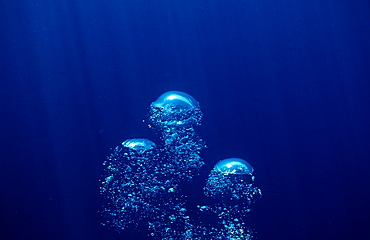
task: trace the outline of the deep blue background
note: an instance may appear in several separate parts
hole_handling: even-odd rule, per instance
[[[206,164],[201,176],[194,184],[199,193],[203,185],[204,177],[218,160],[228,157],[241,157],[247,159],[255,168],[257,175],[256,184],[262,188],[263,198],[255,207],[250,221],[260,240],[285,240],[370,239],[370,163],[370,3],[366,0],[313,0],[309,1],[287,0],[235,0],[229,1],[211,0],[63,0],[15,1],[5,0],[0,3],[0,102],[1,160],[0,164],[1,208],[0,239],[15,239],[126,239],[124,235],[119,235],[99,226],[98,211],[102,203],[99,193],[99,181],[103,168],[102,163],[112,148],[127,138],[148,137],[158,142],[158,137],[142,121],[147,115],[149,104],[167,90],[179,90],[191,94],[200,102],[204,115],[203,125],[197,130],[207,142],[208,148],[204,153]]]

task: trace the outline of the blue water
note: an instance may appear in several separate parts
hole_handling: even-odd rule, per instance
[[[247,159],[256,173],[256,183],[264,195],[254,206],[248,222],[256,231],[256,239],[273,240],[370,239],[370,204],[369,178],[370,162],[370,4],[367,0],[287,1],[236,0],[231,1],[187,0],[134,0],[16,1],[4,0],[0,9],[0,134],[1,239],[138,239],[100,226],[99,211],[103,203],[99,190],[104,161],[114,147],[129,138],[148,138],[158,143],[160,137],[147,127],[149,107],[163,92],[174,90],[189,93],[199,102],[204,116],[200,127],[195,130],[206,142],[208,147],[203,153],[205,164],[201,173],[188,187],[194,199],[201,193],[205,177],[219,160],[231,157]]]

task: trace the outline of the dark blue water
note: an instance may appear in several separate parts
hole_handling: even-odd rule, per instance
[[[193,187],[199,190],[205,185],[203,178],[217,161],[229,157],[246,157],[256,170],[256,184],[262,189],[263,199],[255,205],[249,220],[259,240],[278,240],[370,239],[370,195],[369,190],[370,146],[370,4],[367,0],[287,1],[235,0],[231,1],[189,0],[119,0],[106,1],[92,0],[38,1],[4,0],[0,8],[0,127],[1,239],[129,239],[99,225],[99,211],[103,201],[99,195],[99,182],[103,169],[102,163],[110,153],[110,149],[127,138],[146,137],[158,141],[159,137],[141,121],[147,117],[149,104],[165,91],[176,90],[187,92],[199,101],[204,115],[203,124],[197,130],[209,147],[203,154],[206,164],[203,175],[195,180]]]

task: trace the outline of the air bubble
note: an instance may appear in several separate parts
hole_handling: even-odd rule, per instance
[[[144,138],[135,138],[133,139],[128,139],[123,142],[122,145],[125,147],[135,151],[138,153],[142,153],[146,151],[154,149],[156,146],[152,141]]]
[[[215,171],[218,171],[226,175],[231,174],[249,174],[253,173],[253,167],[246,161],[242,159],[238,158],[228,158],[218,162],[214,167]]]
[[[170,91],[163,94],[155,101],[151,104],[152,107],[163,108],[167,110],[184,108],[199,108],[199,103],[190,95],[186,93],[179,91]]]
[[[178,91],[171,91],[163,94],[155,101],[151,103],[150,122],[151,122],[150,127],[155,126],[163,128],[168,127],[184,126],[199,125],[202,117],[202,114],[200,110],[199,103],[190,95],[186,93]]]

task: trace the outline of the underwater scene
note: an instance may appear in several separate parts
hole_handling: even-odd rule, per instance
[[[0,122],[1,132],[0,183],[1,189],[0,240],[7,240],[227,240],[370,240],[370,2],[365,0],[352,1],[244,0],[223,1],[217,0],[113,0],[109,1],[93,0],[33,0],[3,0],[0,9]]]

